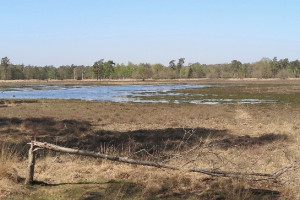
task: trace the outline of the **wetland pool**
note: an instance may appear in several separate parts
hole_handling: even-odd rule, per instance
[[[251,99],[243,99],[225,98],[227,99],[218,98],[218,94],[187,93],[177,92],[177,90],[200,88],[225,87],[229,87],[231,86],[215,85],[183,84],[167,84],[165,85],[131,85],[97,86],[84,86],[78,85],[74,86],[48,85],[28,85],[18,88],[0,88],[0,99],[76,99],[90,101],[100,101],[123,102],[153,103],[172,103],[209,104],[213,105],[218,104],[232,104],[237,103],[246,104],[269,103],[279,102],[275,100]]]

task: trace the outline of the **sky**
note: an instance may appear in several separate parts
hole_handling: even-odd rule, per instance
[[[228,63],[235,59],[244,62],[255,62],[264,57],[272,58],[277,55],[278,59],[286,58],[293,60],[300,59],[300,1],[296,0],[162,0],[9,0],[0,0],[0,57],[8,57],[13,64],[37,65],[39,66],[50,65],[58,66],[63,65],[91,65],[99,59],[112,60],[117,63],[161,63],[168,66],[169,61],[174,59],[185,58],[186,63],[216,64],[221,63]]]

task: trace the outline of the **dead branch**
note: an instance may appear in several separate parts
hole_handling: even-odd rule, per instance
[[[213,176],[231,177],[234,176],[253,176],[266,177],[269,179],[278,178],[278,173],[274,173],[270,174],[266,173],[250,172],[251,173],[245,172],[233,172],[229,171],[209,170],[196,168],[192,168],[184,169],[182,167],[174,165],[170,165],[159,162],[143,161],[139,160],[131,159],[127,157],[121,157],[112,155],[104,154],[98,152],[94,152],[82,150],[63,147],[56,145],[44,142],[31,141],[31,145],[32,143],[34,148],[40,148],[47,149],[58,152],[73,154],[92,157],[105,159],[113,161],[126,163],[138,165],[149,166],[160,168],[170,169],[175,170],[184,170],[189,172],[193,172],[205,174]],[[283,174],[281,173],[280,172],[279,176]]]
[[[35,151],[36,151],[35,147],[34,142],[29,143],[31,146],[28,153],[28,166],[26,174],[25,183],[27,185],[29,185],[33,183],[34,172],[35,162]]]
[[[298,168],[300,165],[300,161],[296,161],[294,164],[284,167],[277,171],[273,173],[273,177],[276,178],[277,178],[288,171],[294,170]]]

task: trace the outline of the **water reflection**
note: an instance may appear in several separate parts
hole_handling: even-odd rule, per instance
[[[157,103],[173,103],[177,104],[181,103],[204,104],[226,104],[239,103],[244,104],[267,103],[273,103],[278,101],[251,99],[243,99],[239,100],[233,99],[218,99],[216,94],[211,95],[205,94],[200,94],[180,93],[172,92],[173,90],[197,88],[216,87],[223,87],[225,86],[205,85],[197,85],[191,84],[173,85],[133,85],[111,86],[64,86],[32,85],[28,85],[21,88],[8,88],[0,89],[0,99],[11,99],[15,98],[20,99],[69,99],[92,100],[100,101],[123,102]],[[172,100],[169,100],[165,97],[172,97]],[[142,97],[152,97],[150,98],[144,98]]]

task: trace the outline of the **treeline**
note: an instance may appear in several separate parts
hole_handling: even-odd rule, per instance
[[[41,79],[39,80],[54,79],[60,80],[67,79],[74,79],[78,80],[87,79],[121,79],[126,78],[143,79],[147,79],[151,78],[156,79],[192,78],[300,78],[300,60],[289,61],[287,58],[278,60],[275,56],[272,60],[268,58],[264,58],[259,61],[252,63],[243,63],[237,60],[234,60],[230,63],[209,65],[197,63],[193,63],[185,64],[185,59],[181,58],[177,60],[170,60],[168,67],[161,64],[152,64],[144,63],[136,64],[129,62],[127,65],[123,64],[117,64],[110,60],[106,61],[103,59],[95,62],[92,66],[76,65],[68,65],[56,67],[52,66],[37,66],[18,64],[12,64],[8,57],[1,58],[0,73],[0,80],[7,80],[30,79]]]

